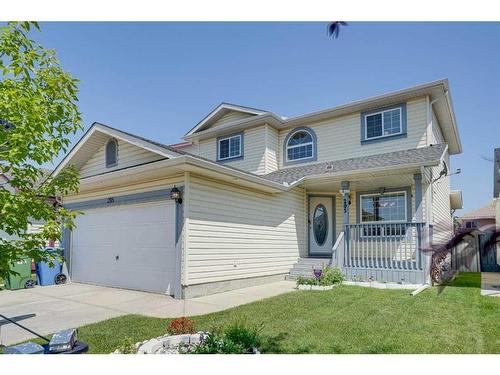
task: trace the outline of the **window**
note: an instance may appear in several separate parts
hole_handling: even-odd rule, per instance
[[[393,135],[401,133],[401,109],[399,108],[394,109],[378,113],[366,116],[366,139],[370,139]]]
[[[219,161],[224,160],[239,158],[243,156],[242,148],[243,141],[242,134],[238,134],[230,136],[219,138],[217,142],[217,158]]]
[[[475,221],[466,221],[465,224],[465,228],[468,229],[474,229],[478,228],[478,223]]]
[[[406,104],[402,104],[398,106],[361,114],[361,128],[362,142],[369,142],[382,141],[386,138],[395,137],[406,137]]]
[[[314,211],[313,218],[313,229],[314,237],[316,242],[319,246],[323,246],[327,238],[328,234],[328,214],[326,208],[323,204],[318,204]]]
[[[118,151],[118,144],[116,140],[117,139],[110,139],[106,145],[105,150],[105,159],[106,166],[107,168],[112,167],[117,165]]]
[[[360,223],[377,223],[382,222],[399,223],[407,221],[407,199],[406,192],[394,192],[396,193],[375,194],[360,195]],[[404,235],[406,232],[406,227],[400,224],[388,224],[386,225],[376,225],[363,228],[363,236],[373,236]]]
[[[299,129],[291,132],[287,137],[285,145],[286,145],[286,161],[295,161],[307,159],[311,159],[315,160],[315,149],[316,147],[315,136],[311,129]]]

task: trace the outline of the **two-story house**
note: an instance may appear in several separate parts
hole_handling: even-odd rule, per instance
[[[164,293],[180,297],[190,297],[282,279],[292,271],[293,276],[316,263],[330,263],[341,268],[348,278],[419,284],[427,281],[428,256],[421,249],[429,240],[444,241],[453,233],[451,210],[456,208],[460,192],[449,191],[450,156],[462,152],[447,79],[414,87],[291,118],[281,117],[269,111],[229,104],[219,105],[186,134],[183,143],[169,146],[95,122],[56,169],[55,174],[70,163],[80,170],[80,192],[63,198],[65,207],[83,212],[76,220],[76,229],[65,233],[63,241],[73,281]]]

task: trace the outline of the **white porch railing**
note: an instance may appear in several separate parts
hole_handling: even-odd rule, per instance
[[[376,223],[354,224],[346,225],[343,237],[334,252],[337,253],[343,243],[343,260],[337,254],[336,265],[352,268],[362,269],[363,268],[393,270],[423,270],[424,266],[422,260],[422,243],[424,223],[408,222],[402,223]]]

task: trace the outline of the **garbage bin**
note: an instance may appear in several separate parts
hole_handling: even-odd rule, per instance
[[[51,285],[56,284],[56,277],[61,273],[61,269],[62,265],[58,258],[52,258],[53,267],[51,267],[48,262],[37,262],[37,270],[38,284],[42,286]],[[61,254],[60,250],[56,248],[46,248],[47,252]]]
[[[11,264],[11,270],[18,274],[9,273],[5,281],[5,287],[8,289],[13,290],[33,287],[35,284],[31,277],[31,258],[24,258],[17,261],[13,264]]]

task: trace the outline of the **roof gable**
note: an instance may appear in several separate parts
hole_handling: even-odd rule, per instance
[[[115,138],[120,142],[132,145],[136,147],[165,158],[174,158],[181,155],[178,151],[166,145],[161,144],[99,123],[94,123],[90,128],[65,157],[53,172],[54,177],[66,166],[72,164],[79,170],[101,149],[110,138]]]
[[[239,121],[251,117],[261,115],[268,113],[267,111],[262,110],[249,107],[241,106],[228,103],[222,103],[212,111],[184,136],[188,136],[198,132],[206,130],[213,127]]]

